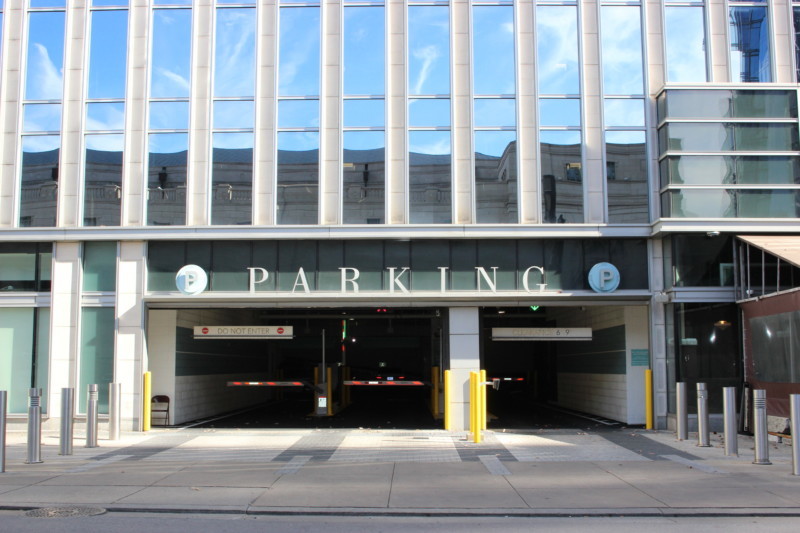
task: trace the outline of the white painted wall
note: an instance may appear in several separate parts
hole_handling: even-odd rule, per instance
[[[174,400],[170,409],[170,417],[174,425],[232,411],[265,401],[268,389],[261,387],[227,387],[227,382],[239,380],[252,381],[266,380],[267,376],[263,374],[249,374],[245,375],[236,374],[187,376],[177,376],[174,381],[175,392],[173,396]]]
[[[469,429],[469,382],[470,372],[480,370],[480,331],[479,308],[449,308],[449,353],[451,377],[451,393],[450,402],[452,431],[464,431]]]

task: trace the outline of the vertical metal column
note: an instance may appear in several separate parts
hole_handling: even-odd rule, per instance
[[[754,441],[755,445],[754,450],[754,459],[753,464],[766,465],[772,464],[769,460],[767,429],[766,396],[766,391],[762,389],[753,390],[753,421]]]
[[[738,427],[736,413],[736,387],[723,387],[724,426],[725,456],[738,456]]]
[[[88,387],[87,410],[86,429],[86,443],[85,447],[90,448],[97,447],[97,432],[98,410],[98,388],[97,384],[90,384]]]
[[[109,383],[109,440],[119,440],[120,436],[120,422],[121,408],[120,404],[121,394],[121,383]]]
[[[709,426],[708,403],[708,393],[706,383],[697,383],[697,410],[698,438],[697,446],[702,447],[709,447]]]
[[[41,420],[40,389],[36,388],[29,388],[29,397],[27,445],[27,464],[43,463],[41,459]]]
[[[688,410],[686,386],[686,382],[676,382],[676,405],[677,411],[676,418],[677,440],[688,440]]]
[[[60,441],[60,455],[73,455],[74,402],[74,388],[61,388],[61,395],[62,399],[61,408]]]
[[[798,442],[798,429],[800,429],[800,394],[790,394],[790,425],[792,437],[792,453],[793,475],[800,476],[800,442]]]
[[[6,454],[5,449],[6,443],[7,399],[7,391],[3,390],[0,390],[0,473],[5,472],[5,462]]]

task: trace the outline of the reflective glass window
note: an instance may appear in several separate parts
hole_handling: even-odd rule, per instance
[[[88,131],[120,131],[124,130],[124,102],[97,102],[87,104],[85,129]]]
[[[29,292],[50,290],[52,245],[38,243],[7,243],[0,245],[0,291],[20,291]]]
[[[409,100],[409,123],[410,127],[446,127],[450,125],[451,114],[450,99],[440,98],[434,99],[413,99]]]
[[[251,8],[221,8],[217,10],[216,27],[214,74],[214,97],[250,97],[254,95],[255,85],[255,54],[256,10]]]
[[[793,19],[794,41],[795,69],[796,67],[796,81],[800,81],[800,7],[795,6],[793,9]]]
[[[346,131],[343,135],[343,199],[343,223],[348,224],[381,224],[385,222],[385,133],[381,131]]]
[[[320,123],[319,110],[319,100],[281,100],[278,104],[278,128],[319,128]]]
[[[606,170],[608,213],[608,219],[610,223],[645,223],[649,221],[649,207],[648,203],[649,193],[647,175],[647,157],[644,131],[607,131],[605,135],[606,159]]]
[[[23,132],[29,133],[38,132],[51,132],[56,133],[60,132],[61,124],[61,104],[25,104],[23,110]]]
[[[181,101],[177,102],[153,101],[150,105],[150,122],[149,126],[151,130],[186,130],[189,126],[189,102]]]
[[[123,134],[106,134],[104,135],[86,135],[85,140],[86,145],[85,156],[83,219],[83,226],[120,226],[122,189],[122,173],[124,138]]]
[[[518,219],[517,200],[517,166],[516,131],[492,131],[475,131],[474,136],[475,155],[476,223],[516,223]]]
[[[184,225],[186,221],[186,187],[187,165],[188,137],[186,133],[162,133],[149,135],[148,171],[147,220],[147,225]]]
[[[508,98],[494,99],[479,98],[474,100],[474,125],[477,127],[489,127],[514,126],[516,122],[516,100]]]
[[[385,37],[384,8],[380,6],[346,6],[344,10],[343,53],[343,66],[344,70],[343,79],[344,95],[381,95],[385,94],[384,71]]]
[[[254,102],[251,100],[219,100],[214,102],[213,107],[213,127],[216,129],[253,129],[255,117],[254,114]]]
[[[608,98],[604,100],[604,119],[606,127],[644,127],[645,123],[644,106],[644,101],[640,99],[618,99]]]
[[[516,94],[514,39],[514,12],[512,6],[473,6],[473,25],[473,94],[481,95]]]
[[[98,98],[121,99],[125,97],[125,91],[127,47],[127,33],[128,13],[124,10],[103,10],[91,12],[91,26],[89,60],[88,87],[87,95],[89,99]]]
[[[440,94],[445,95],[450,93],[450,45],[449,6],[425,6],[413,5],[408,7],[408,87],[410,95],[429,95]]]
[[[730,59],[733,82],[772,82],[771,68],[770,35],[767,8],[751,6],[730,7],[729,16]]]
[[[580,99],[547,99],[543,98],[539,100],[540,122],[540,126],[551,126],[580,127],[581,123]]]
[[[36,330],[48,330],[49,321],[43,325],[37,324],[36,315],[37,310],[33,308],[0,308],[0,390],[7,391],[7,412],[11,414],[24,414],[28,412],[28,392],[34,382],[33,372],[37,368],[34,353]],[[36,380],[36,386],[46,388],[47,383]],[[47,367],[47,361],[38,361]]]
[[[83,307],[81,314],[81,322],[79,362],[78,398],[76,398],[76,405],[78,412],[84,413],[86,409],[88,389],[88,384],[98,384],[98,401],[99,413],[108,414],[108,383],[114,382],[114,351],[115,311],[114,307],[106,308],[95,308]]]
[[[685,189],[668,191],[670,209],[661,212],[663,216],[682,218],[730,218],[735,216],[735,203],[732,191],[721,189]]]
[[[543,222],[548,223],[583,223],[583,194],[581,133],[577,131],[551,131],[545,130],[540,132],[540,154],[542,178]]]
[[[252,224],[253,146],[253,133],[214,133],[213,140],[211,210],[211,223],[217,225]]]
[[[601,7],[601,56],[603,76],[603,89],[605,95],[631,95],[643,93],[643,75],[641,23],[640,6],[607,6]]]
[[[279,96],[319,96],[320,76],[320,9],[316,7],[286,7],[280,9],[279,29],[278,92]]]
[[[706,44],[703,6],[682,6],[666,5],[665,10],[665,30],[667,81],[672,82],[703,82],[707,81],[706,64]]]
[[[371,99],[367,100],[357,99],[349,99],[343,101],[344,117],[344,128],[355,127],[383,128],[385,124],[384,99]]]
[[[537,53],[539,94],[580,94],[580,74],[578,52],[577,8],[573,6],[536,6],[536,13]]]
[[[800,183],[800,158],[793,156],[741,156],[736,158],[736,183],[743,184],[756,184],[795,185]]]
[[[673,184],[700,185],[720,185],[734,183],[734,158],[727,156],[687,156],[672,157],[668,158],[668,165],[665,169],[668,174],[668,183]]]
[[[151,67],[150,74],[150,96],[154,98],[175,98],[188,97],[190,92],[190,65],[192,13],[190,9],[154,9],[152,13],[152,42],[150,54]]]
[[[29,12],[28,17],[28,44],[26,70],[25,96],[26,100],[61,100],[63,92],[63,65],[65,26],[65,14],[62,10],[52,12]]]
[[[278,132],[277,186],[277,224],[318,224],[319,162],[319,132]]]
[[[451,203],[452,186],[451,179],[451,143],[449,131],[409,131],[409,179],[410,197],[409,221],[413,224],[436,223],[448,224],[452,222]]]
[[[721,123],[671,123],[659,131],[660,136],[666,131],[667,150],[704,152],[712,151],[726,151],[733,150],[733,129],[730,125]]]
[[[19,211],[20,215],[19,222],[20,227],[53,227],[56,223],[60,137],[59,135],[44,135],[40,136],[22,136],[22,145],[21,178]]]
[[[116,287],[117,247],[116,242],[98,241],[85,242],[83,248],[83,276],[82,291],[103,291],[110,292],[115,291]]]

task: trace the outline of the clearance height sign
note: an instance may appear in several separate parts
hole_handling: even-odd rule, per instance
[[[293,326],[194,326],[194,339],[293,339]]]

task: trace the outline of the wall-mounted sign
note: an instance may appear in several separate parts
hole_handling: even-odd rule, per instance
[[[577,341],[585,341],[592,340],[592,329],[585,327],[575,327],[553,328],[546,327],[536,328],[529,328],[522,327],[518,328],[492,328],[492,340],[499,341],[549,341],[554,340]]]
[[[194,326],[194,339],[293,339],[293,326],[280,326]]]
[[[618,269],[613,265],[606,262],[594,264],[588,275],[589,286],[596,292],[601,293],[607,293],[615,291],[619,287],[620,281],[620,274]]]
[[[181,293],[187,295],[192,296],[200,294],[206,289],[208,281],[208,277],[205,271],[200,267],[196,265],[186,265],[179,270],[176,276],[176,286]]]
[[[649,350],[647,349],[631,349],[631,366],[640,366],[649,367],[650,363]]]

